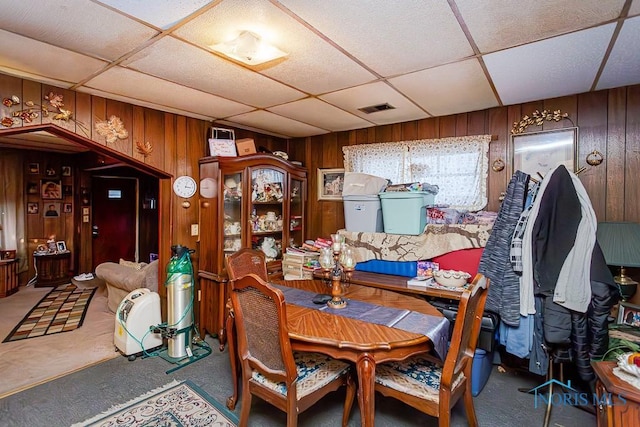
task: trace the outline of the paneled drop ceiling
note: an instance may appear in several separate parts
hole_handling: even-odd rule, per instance
[[[640,83],[640,0],[329,0],[101,0],[0,0],[0,72],[104,97],[287,138],[307,136],[465,112]],[[288,57],[255,67],[242,65],[213,52],[210,46],[233,38],[246,29],[288,53]],[[395,108],[365,114],[359,108],[386,103]]]

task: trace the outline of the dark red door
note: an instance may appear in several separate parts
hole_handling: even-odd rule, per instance
[[[92,212],[93,216],[92,229],[93,240],[92,249],[93,270],[98,265],[106,261],[118,262],[120,258],[133,261],[136,255],[138,245],[137,202],[137,179],[108,177],[92,177]]]

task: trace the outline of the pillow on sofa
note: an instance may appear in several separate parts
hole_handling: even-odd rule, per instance
[[[132,268],[136,270],[140,270],[147,266],[147,263],[143,262],[137,263],[132,261],[128,261],[121,258],[120,257],[119,264],[125,266]]]

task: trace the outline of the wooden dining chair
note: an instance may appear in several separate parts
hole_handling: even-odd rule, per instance
[[[242,248],[225,258],[225,265],[228,277],[230,281],[235,280],[248,274],[254,274],[264,281],[268,281],[268,275],[265,254],[261,251],[249,248]],[[226,306],[227,312],[225,326],[225,332],[220,341],[220,351],[224,350],[224,346],[228,343],[228,348],[231,365],[233,384],[234,384],[233,393],[227,400],[226,405],[229,409],[234,410],[237,402],[238,392],[238,382],[239,370],[236,343],[236,334],[234,320],[234,314],[230,299]]]
[[[242,368],[242,405],[239,426],[247,426],[251,407],[252,395],[256,395],[287,413],[287,427],[293,427],[297,425],[298,414],[310,407],[327,394],[345,385],[347,389],[342,420],[342,425],[346,427],[356,392],[356,386],[351,374],[351,368],[349,364],[318,353],[292,351],[286,320],[286,306],[283,293],[254,274],[250,274],[232,281],[231,299],[234,310],[239,354]]]
[[[438,361],[431,355],[419,355],[397,362],[391,362],[378,365],[376,369],[375,390],[386,396],[396,398],[425,413],[438,418],[440,427],[450,426],[451,409],[462,396],[469,426],[478,426],[473,403],[471,380],[473,359],[480,331],[489,281],[484,275],[477,274],[469,288],[462,292],[448,352],[444,362]]]

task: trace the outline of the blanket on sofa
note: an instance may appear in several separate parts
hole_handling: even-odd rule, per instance
[[[456,250],[476,248],[481,248],[485,246],[492,229],[491,225],[467,224],[428,224],[421,235],[405,235],[369,232],[351,232],[339,229],[339,233],[345,236],[346,243],[354,248],[357,262],[363,262],[374,259],[389,261],[414,261],[430,259]]]

